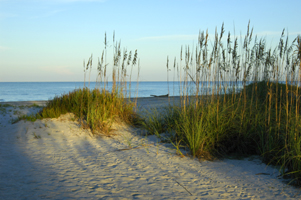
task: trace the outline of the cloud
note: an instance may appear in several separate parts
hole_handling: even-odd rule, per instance
[[[198,35],[166,35],[162,36],[157,36],[143,37],[136,40],[193,40],[198,39]]]

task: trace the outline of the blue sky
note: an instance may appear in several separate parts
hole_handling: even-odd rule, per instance
[[[109,44],[112,44],[113,30],[116,34],[116,39],[121,40],[121,45],[129,51],[137,49],[141,64],[140,81],[166,81],[166,57],[169,56],[171,61],[175,56],[179,57],[181,45],[196,45],[199,31],[208,29],[210,36],[214,35],[215,27],[219,31],[224,21],[226,33],[230,31],[234,35],[234,27],[236,36],[245,34],[249,19],[256,35],[267,38],[267,43],[272,45],[278,41],[284,27],[289,33],[291,42],[301,31],[300,14],[301,0],[164,0],[0,0],[0,82],[13,81],[83,81],[83,59],[87,60],[92,52],[94,58],[93,73],[90,80],[95,80],[96,74],[96,62],[103,49],[104,33],[107,33]],[[112,57],[108,56],[108,63],[112,64]]]

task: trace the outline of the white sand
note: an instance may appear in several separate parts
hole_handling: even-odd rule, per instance
[[[186,156],[182,158],[176,154],[176,149],[170,144],[158,143],[159,139],[154,136],[145,137],[141,136],[142,130],[135,129],[121,125],[115,126],[117,135],[112,138],[92,136],[89,131],[81,129],[77,123],[71,120],[72,115],[68,114],[55,119],[38,120],[34,123],[21,121],[13,125],[9,121],[17,115],[16,110],[24,113],[37,112],[37,108],[27,108],[23,109],[8,107],[4,110],[0,110],[0,199],[114,199],[261,199],[280,199],[301,198],[300,190],[286,185],[282,179],[276,178],[279,174],[277,169],[264,164],[256,157],[240,160],[227,159],[219,161],[199,161]],[[162,101],[154,98],[139,99],[141,107]]]

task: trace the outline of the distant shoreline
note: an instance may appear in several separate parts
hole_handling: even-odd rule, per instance
[[[124,98],[133,101],[136,99],[137,99],[138,103],[144,101],[151,103],[149,102],[157,102],[155,103],[162,102],[167,102],[168,100],[173,101],[179,101],[181,96],[177,96],[161,97],[153,97],[149,96],[151,97],[138,97]],[[36,100],[32,101],[8,101],[0,102],[0,104],[9,104],[15,106],[29,106],[35,104],[39,106],[46,106],[46,103],[50,100]],[[198,95],[201,96],[212,96],[210,95]],[[193,95],[189,96],[192,97],[196,97]]]
[[[13,106],[29,106],[35,104],[39,106],[46,106],[46,105],[49,100],[38,100],[34,101],[14,101],[0,102],[0,104],[9,104]],[[172,100],[173,99],[178,99],[181,97],[179,96],[172,96],[168,97],[137,97],[138,102],[145,100],[148,102],[151,102],[152,100],[157,102],[164,101],[164,102],[169,100],[168,99]],[[132,101],[136,99],[136,97],[132,97],[130,98],[124,98],[127,99],[131,99]]]

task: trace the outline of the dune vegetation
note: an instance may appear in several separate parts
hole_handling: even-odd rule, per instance
[[[169,132],[173,142],[189,148],[192,155],[199,158],[211,159],[231,155],[260,155],[267,164],[281,165],[282,174],[291,176],[295,184],[301,184],[301,111],[300,107],[301,49],[301,37],[299,36],[290,43],[283,30],[278,45],[275,49],[267,48],[265,39],[253,38],[253,31],[248,23],[246,34],[239,44],[237,37],[232,37],[229,32],[227,37],[224,41],[224,25],[222,25],[220,34],[216,30],[213,46],[209,48],[209,33],[200,32],[198,40],[198,46],[194,49],[188,46],[181,48],[179,63],[174,59],[173,67],[169,67],[167,60],[167,68],[181,83],[180,91],[181,95],[181,106],[172,105],[165,109],[164,115],[151,114],[148,120],[144,122],[144,127],[154,134]],[[194,96],[189,96],[190,88],[194,89]],[[211,91],[208,90],[207,85],[211,85]]]
[[[132,125],[137,124],[140,118],[135,111],[136,103],[125,97],[127,94],[127,84],[131,85],[131,81],[126,77],[131,77],[131,74],[126,73],[129,67],[131,73],[134,66],[140,68],[137,50],[133,51],[121,50],[121,43],[116,41],[115,40],[115,32],[113,35],[113,64],[109,65],[107,59],[108,43],[106,33],[104,39],[104,48],[100,59],[98,59],[97,68],[97,83],[94,89],[89,89],[90,83],[93,58],[93,54],[88,60],[87,63],[83,62],[84,74],[84,87],[62,95],[48,101],[46,106],[40,112],[35,115],[26,116],[26,115],[21,116],[16,120],[14,122],[24,119],[31,121],[35,121],[36,119],[51,118],[58,118],[61,114],[72,113],[77,117],[82,127],[90,129],[94,134],[101,133],[108,135],[112,134],[111,127],[113,122],[124,122]],[[107,74],[110,67],[112,71],[112,77],[113,83],[112,88],[108,88],[108,78]],[[128,94],[129,97],[132,94]]]
[[[179,146],[188,147],[193,157],[208,159],[233,155],[260,155],[267,164],[281,165],[282,174],[292,176],[292,183],[301,185],[301,116],[300,102],[301,56],[301,37],[299,36],[290,43],[284,29],[280,37],[279,44],[273,49],[267,47],[265,39],[257,37],[253,38],[253,30],[248,23],[246,36],[238,38],[229,34],[224,38],[224,25],[221,26],[221,33],[215,32],[213,44],[209,46],[210,41],[208,32],[200,32],[197,46],[192,48],[188,46],[180,50],[180,58],[175,58],[171,68],[169,64],[169,58],[167,58],[167,74],[173,73],[173,81],[180,81],[180,106],[172,104],[159,114],[154,112],[143,118],[135,112],[135,103],[126,98],[127,83],[131,84],[131,73],[127,73],[127,68],[140,67],[137,55],[137,49],[134,53],[121,50],[120,43],[116,42],[113,35],[113,57],[111,65],[113,85],[109,93],[107,86],[107,72],[109,66],[107,60],[108,42],[105,34],[105,45],[102,55],[97,64],[99,87],[92,90],[85,87],[63,95],[50,100],[45,108],[34,117],[38,118],[57,117],[62,114],[72,112],[77,116],[83,127],[89,128],[94,132],[100,131],[109,134],[112,122],[121,120],[133,124],[140,124],[151,134],[169,133],[167,140]],[[92,65],[92,55],[84,66],[85,83],[89,84]],[[89,73],[89,81],[85,80]]]

